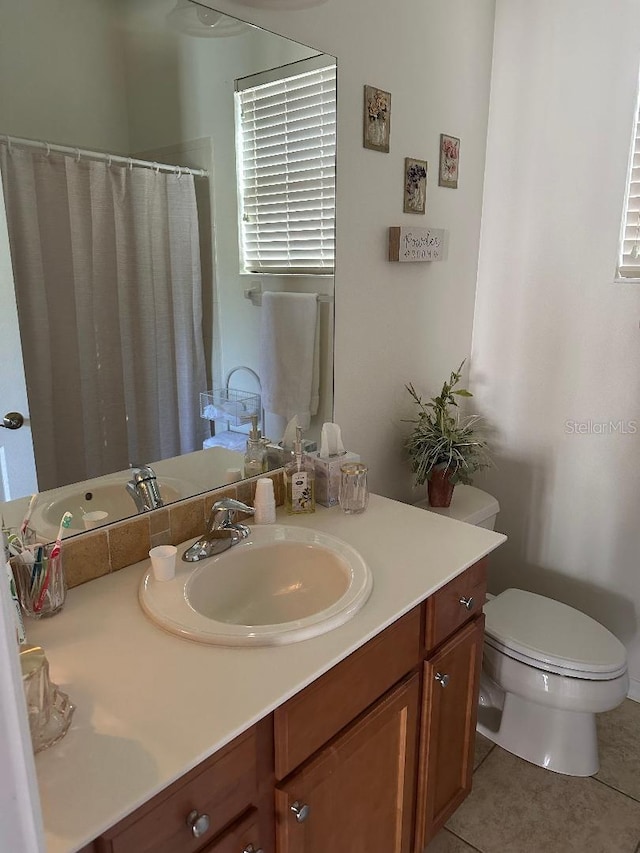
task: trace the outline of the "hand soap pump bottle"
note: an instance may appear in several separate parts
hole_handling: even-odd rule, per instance
[[[285,465],[284,472],[286,499],[285,497],[286,510],[290,514],[315,513],[315,472],[312,464],[303,456],[302,445],[302,429],[297,426],[292,460]]]
[[[258,418],[254,415],[251,419],[252,423],[252,427],[247,441],[244,459],[244,477],[250,477],[259,476],[267,471],[267,454],[265,445],[262,439],[261,432],[258,428]]]

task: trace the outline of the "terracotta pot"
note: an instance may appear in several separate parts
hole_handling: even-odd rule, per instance
[[[454,485],[449,480],[449,472],[447,468],[442,468],[433,470],[431,478],[427,483],[429,504],[433,507],[449,507],[450,505],[454,489]]]

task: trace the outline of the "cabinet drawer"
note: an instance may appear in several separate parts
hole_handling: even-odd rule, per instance
[[[417,607],[276,710],[274,716],[276,779],[282,779],[363,711],[418,664],[421,658],[420,639],[420,619],[421,607]]]
[[[249,850],[259,853],[264,853],[260,840],[260,830],[257,810],[253,809],[244,816],[220,836],[210,845],[205,848],[201,853],[238,853]]]
[[[97,853],[176,853],[191,853],[202,848],[206,843],[257,801],[257,734],[254,726],[193,771],[162,792],[102,836],[94,844]],[[209,816],[209,828],[198,837],[194,837],[186,819],[192,811]]]
[[[469,620],[481,612],[484,604],[486,592],[487,558],[483,558],[447,584],[427,599],[425,610],[425,642],[427,651],[431,651]],[[471,607],[465,604],[469,599],[473,600]]]

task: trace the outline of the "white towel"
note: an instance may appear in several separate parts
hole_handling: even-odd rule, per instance
[[[297,414],[299,425],[304,429],[308,429],[311,416],[317,412],[319,401],[319,359],[318,302],[316,293],[290,293],[265,291],[262,295],[260,331],[260,374],[262,386],[262,400],[265,411],[289,419]]]

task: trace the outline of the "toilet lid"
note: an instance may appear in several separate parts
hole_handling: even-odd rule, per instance
[[[610,631],[587,615],[562,603],[524,590],[508,589],[485,605],[486,624],[485,629],[488,640],[492,645],[503,646],[507,654],[510,650],[535,662],[575,672],[577,677],[584,677],[588,674],[609,674],[612,678],[626,669],[626,651],[623,645]]]

